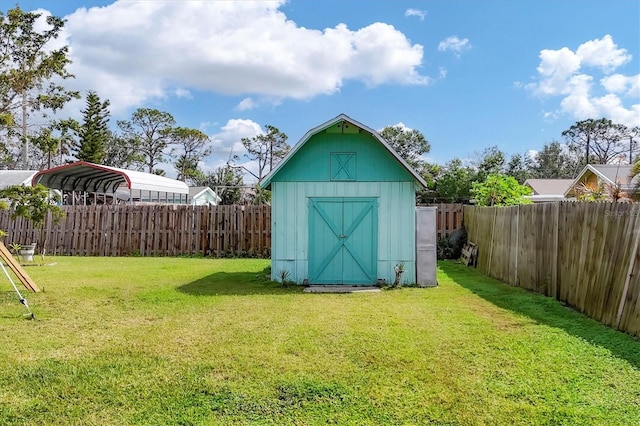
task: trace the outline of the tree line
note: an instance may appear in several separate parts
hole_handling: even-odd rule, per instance
[[[211,153],[209,137],[200,130],[179,126],[171,113],[150,108],[137,108],[128,120],[118,120],[113,130],[110,125],[109,100],[102,100],[96,91],[87,92],[81,120],[61,119],[57,115],[69,101],[82,97],[79,92],[67,89],[60,83],[74,77],[66,69],[69,64],[68,46],[48,51],[47,44],[59,36],[64,26],[62,18],[47,16],[47,29],[37,30],[38,13],[26,12],[17,7],[0,16],[0,168],[44,169],[77,160],[165,175],[164,164],[170,164],[177,171],[177,178],[193,186],[211,186],[221,196],[223,205],[244,202],[264,203],[269,201],[269,192],[257,186],[251,192],[243,191],[245,171],[260,181],[289,151],[287,135],[274,126],[266,124],[264,133],[240,140],[248,153],[244,155],[258,166],[253,172],[241,165],[237,156],[230,156],[226,165],[213,171],[205,171],[202,164]],[[488,204],[513,202],[525,192],[520,186],[527,178],[574,178],[586,163],[637,162],[640,128],[630,128],[602,118],[579,121],[563,132],[564,143],[553,141],[548,143],[536,154],[515,154],[509,158],[495,146],[488,147],[469,160],[454,158],[443,165],[431,164],[424,159],[431,146],[422,133],[399,125],[386,127],[379,133],[393,149],[424,177],[429,186],[419,194],[419,203],[467,202],[472,198],[482,198]],[[496,197],[494,190],[499,187],[508,194],[501,198]]]
[[[475,155],[473,160],[465,162],[458,158],[452,159],[443,166],[430,165],[427,172],[429,188],[421,194],[422,202],[467,202],[478,195],[472,189],[485,181],[490,176],[499,176],[501,184],[516,188],[515,182],[521,184],[528,179],[574,179],[586,164],[635,164],[634,170],[638,170],[640,166],[638,162],[640,129],[636,127],[632,128],[612,122],[609,118],[580,120],[562,133],[564,143],[555,140],[545,144],[541,150],[535,153],[514,154],[507,160],[505,154],[494,145]]]
[[[70,63],[68,46],[53,50],[48,49],[48,44],[59,37],[64,26],[64,19],[52,16],[46,17],[47,29],[41,30],[38,21],[42,14],[23,11],[17,6],[4,14],[0,12],[0,169],[41,169],[54,167],[73,161],[82,161],[164,175],[163,165],[169,164],[177,171],[177,178],[194,186],[209,186],[219,188],[219,194],[226,204],[243,201],[243,166],[237,165],[239,157],[231,157],[225,166],[211,172],[204,172],[202,164],[211,153],[209,138],[202,130],[179,126],[171,113],[150,108],[137,108],[128,120],[118,120],[114,130],[110,125],[109,100],[102,100],[96,91],[87,92],[81,120],[59,118],[59,113],[69,101],[82,98],[79,92],[65,88],[63,82],[74,77],[66,68]],[[241,140],[247,150],[246,159],[257,161],[258,169],[256,178],[261,179],[288,151],[287,136],[274,126],[267,125],[265,133]],[[258,188],[250,194],[253,202],[268,202],[268,194]]]

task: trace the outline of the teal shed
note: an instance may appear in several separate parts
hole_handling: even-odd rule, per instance
[[[401,263],[406,267],[401,281],[408,283],[416,283],[415,204],[416,190],[427,185],[422,177],[405,162],[377,132],[345,115],[341,114],[307,132],[284,159],[263,179],[262,186],[272,191],[272,242],[271,253],[272,279],[279,280],[282,271],[287,271],[291,280],[300,284],[304,283],[324,285],[375,285],[380,279],[390,283],[395,279],[394,265]]]

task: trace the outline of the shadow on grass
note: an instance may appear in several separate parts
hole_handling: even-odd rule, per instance
[[[565,306],[555,299],[506,284],[486,276],[474,269],[452,262],[439,262],[438,266],[447,276],[461,286],[499,307],[527,317],[541,324],[561,329],[574,336],[607,349],[615,356],[625,360],[636,368],[640,368],[640,340],[629,335],[606,326],[572,309]]]
[[[302,287],[291,285],[285,288],[281,284],[270,281],[261,273],[249,272],[217,272],[189,283],[178,287],[177,290],[187,294],[199,296],[236,295],[253,295],[258,294],[281,295],[302,292]]]

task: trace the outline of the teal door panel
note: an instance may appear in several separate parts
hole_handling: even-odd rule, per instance
[[[312,201],[310,204],[310,225],[309,223],[310,234],[309,243],[310,267],[313,272],[310,278],[314,283],[333,284],[340,284],[343,266],[342,261],[342,256],[338,255],[341,249],[342,224],[341,223],[342,207],[341,203],[330,200],[324,200],[316,202]]]
[[[309,203],[309,279],[312,284],[375,284],[377,277],[377,198],[310,198]]]
[[[349,237],[344,239],[343,262],[343,280],[344,284],[375,283],[377,278],[377,199],[367,201],[344,202],[343,207],[343,224],[346,229],[343,233]]]

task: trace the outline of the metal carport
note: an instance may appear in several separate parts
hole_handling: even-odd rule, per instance
[[[183,204],[187,202],[189,190],[187,185],[183,182],[165,177],[143,172],[117,168],[81,161],[41,171],[35,174],[32,180],[34,186],[39,183],[49,188],[64,191],[69,191],[115,195],[123,189],[128,189],[130,202],[135,195],[142,202],[146,190],[150,201],[154,200],[152,194],[156,193],[156,202]],[[161,199],[160,194],[165,194]]]

